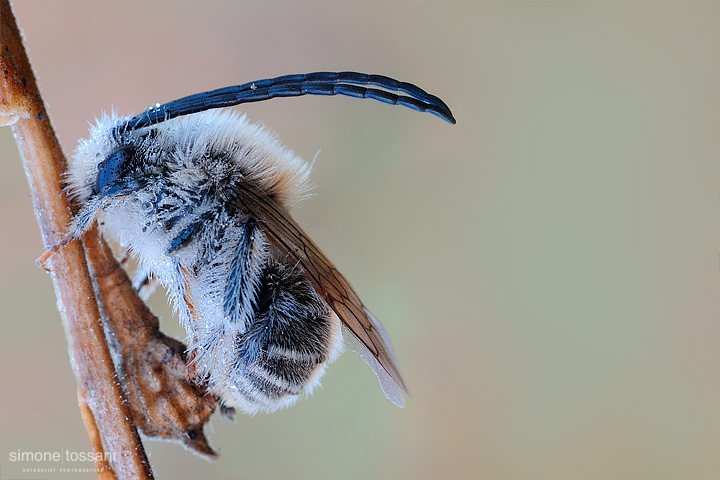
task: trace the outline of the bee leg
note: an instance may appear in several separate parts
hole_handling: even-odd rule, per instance
[[[226,318],[236,327],[236,333],[245,331],[251,323],[254,316],[253,310],[255,306],[257,294],[261,281],[262,269],[267,257],[267,242],[254,219],[250,218],[242,223],[241,227],[242,237],[231,262],[225,290],[223,307]]]
[[[158,282],[155,278],[151,276],[146,275],[141,278],[143,279],[137,280],[134,284],[139,295],[142,300],[147,301],[154,292],[158,284]]]
[[[49,267],[48,262],[52,257],[53,255],[73,241],[79,239],[83,238],[87,230],[87,227],[85,230],[81,231],[79,235],[75,236],[67,236],[59,243],[51,247],[46,251],[36,260],[36,264],[44,269],[48,273],[52,271],[52,267]]]
[[[46,251],[37,261],[42,268],[49,272],[51,271],[47,264],[48,260],[58,251],[76,239],[81,239],[85,233],[90,227],[100,211],[107,207],[113,198],[119,196],[126,195],[138,189],[139,187],[136,181],[129,181],[124,184],[115,186],[95,195],[88,200],[80,211],[73,219],[63,240]]]
[[[151,275],[150,269],[141,267],[140,267],[134,272],[133,279],[133,287],[141,298],[145,301],[154,293],[158,283],[157,279]]]
[[[185,267],[179,266],[180,277],[182,278],[182,285],[179,292],[183,301],[186,306],[188,315],[193,323],[187,325],[188,329],[189,345],[192,345],[192,340],[196,335],[200,324],[200,320],[189,288],[190,281],[189,277],[189,273]],[[196,350],[191,347],[187,352],[188,379],[191,384],[200,386],[204,384],[203,380],[197,371],[196,364],[197,357]],[[193,332],[189,331],[192,327]]]
[[[233,225],[225,227],[221,238],[210,235],[205,228],[206,224],[214,225],[217,221],[194,222],[181,229],[169,243],[168,252],[169,256],[180,250],[193,248],[197,253],[197,264],[179,265],[178,273],[180,280],[175,296],[183,313],[183,325],[187,331],[193,378],[196,383],[207,384],[213,393],[221,396],[228,383],[228,371],[236,357],[236,338],[247,330],[253,319],[253,310],[267,254],[267,242],[254,219],[247,218]],[[201,276],[208,271],[200,267],[211,264],[215,270],[226,271],[224,278]],[[222,314],[207,315],[208,307],[212,313],[215,304],[209,306],[208,297],[221,302]],[[209,294],[202,288],[213,283],[219,287]],[[213,215],[223,218],[223,211],[215,211]]]

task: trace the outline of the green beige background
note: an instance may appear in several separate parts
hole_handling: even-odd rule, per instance
[[[204,90],[287,73],[348,69],[386,74],[415,83],[448,101],[459,123],[452,127],[433,117],[365,101],[308,97],[250,105],[241,109],[279,133],[281,140],[309,161],[321,149],[313,174],[317,194],[296,211],[299,221],[351,282],[391,335],[402,371],[414,396],[402,411],[385,400],[372,373],[350,352],[332,366],[316,396],[276,415],[239,416],[233,425],[216,416],[208,433],[222,458],[211,464],[170,443],[145,442],[158,478],[487,479],[715,479],[720,473],[720,378],[718,312],[718,172],[720,117],[720,5],[716,2],[497,2],[200,2],[109,3],[19,1],[15,9],[54,124],[67,154],[95,116],[113,107],[123,113]],[[33,263],[43,251],[16,148],[8,128],[0,133],[0,478],[39,478],[21,469],[56,465],[10,462],[12,451],[86,451],[90,449],[76,403],[75,384],[50,278]],[[167,332],[182,335],[160,292],[150,301]],[[95,474],[46,473],[47,478],[95,478]]]

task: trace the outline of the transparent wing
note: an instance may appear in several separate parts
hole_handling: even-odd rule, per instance
[[[387,334],[379,323],[364,306],[358,296],[344,277],[291,217],[285,208],[273,199],[259,193],[253,187],[249,186],[239,192],[243,206],[259,221],[260,227],[271,241],[292,260],[298,262],[315,288],[342,321],[344,325],[343,334],[346,344],[368,364],[378,378],[383,392],[392,402],[400,407],[404,406],[403,392],[408,393],[399,371],[390,346]]]
[[[377,358],[370,351],[349,329],[350,328],[343,322],[342,329],[342,334],[345,344],[356,354],[370,367],[377,377],[382,390],[385,395],[392,403],[401,408],[405,407],[405,400],[403,394],[404,386],[399,385],[382,366]],[[376,322],[376,326],[381,330],[383,334],[385,333],[380,324]]]

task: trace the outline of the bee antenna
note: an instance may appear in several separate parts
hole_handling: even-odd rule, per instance
[[[305,74],[294,74],[251,82],[240,85],[222,88],[189,96],[161,105],[157,105],[132,118],[116,128],[127,130],[133,130],[160,123],[176,117],[213,109],[266,100],[277,97],[290,97],[306,95],[339,95],[357,98],[366,98],[393,105],[400,105],[421,112],[431,113],[452,124],[456,122],[448,106],[439,98],[410,83],[402,82],[386,76],[353,72],[316,72]]]

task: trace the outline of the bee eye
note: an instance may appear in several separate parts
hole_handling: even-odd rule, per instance
[[[99,194],[104,192],[110,187],[116,185],[124,172],[127,161],[132,155],[132,150],[127,149],[116,150],[105,158],[98,166],[98,173],[95,184],[92,194]]]

